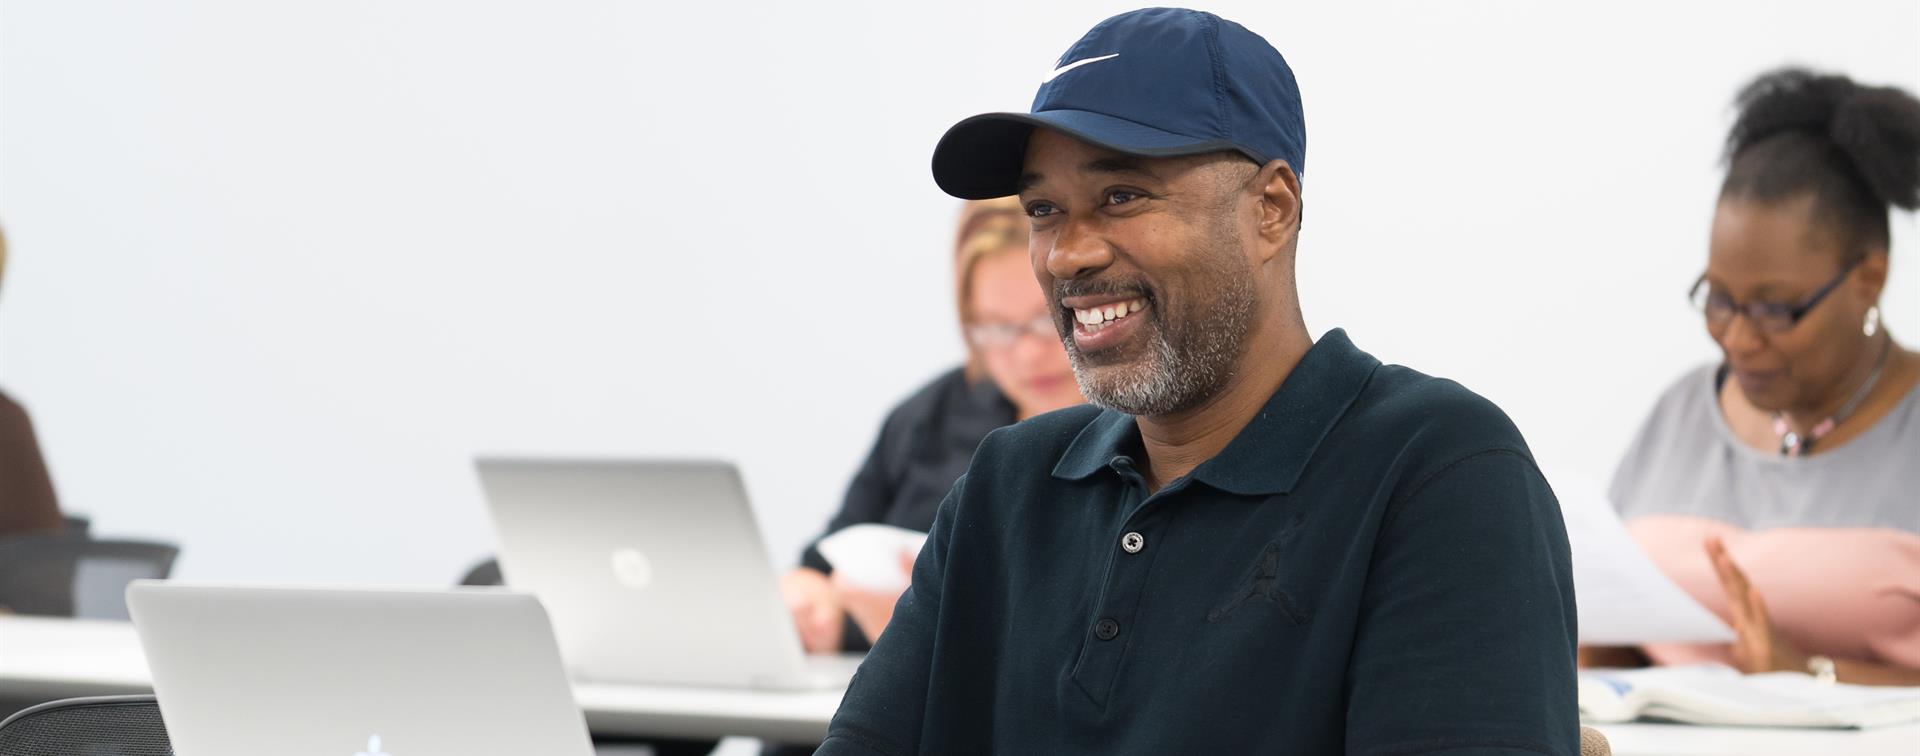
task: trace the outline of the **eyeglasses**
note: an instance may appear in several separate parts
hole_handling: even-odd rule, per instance
[[[1812,294],[1796,304],[1765,302],[1737,303],[1726,293],[1713,291],[1704,274],[1696,282],[1690,291],[1689,298],[1692,305],[1703,313],[1709,329],[1717,330],[1728,326],[1736,314],[1744,314],[1754,326],[1767,333],[1780,333],[1790,330],[1812,309],[1837,288],[1863,258],[1857,258],[1847,264],[1828,282]]]
[[[1056,325],[1051,315],[1042,315],[1024,323],[986,322],[970,325],[965,330],[966,337],[974,347],[982,349],[998,349],[1010,347],[1023,335],[1030,335],[1047,340],[1058,339],[1058,333]]]

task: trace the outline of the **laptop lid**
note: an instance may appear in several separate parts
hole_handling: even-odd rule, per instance
[[[571,695],[544,610],[532,595],[499,590],[350,590],[231,587],[136,581],[126,593],[174,751],[189,756],[526,756],[530,754],[593,756],[584,717]]]
[[[572,672],[582,679],[744,687],[809,687],[801,647],[779,592],[739,475],[734,465],[720,461],[483,459],[475,461],[498,535],[500,567],[508,585],[535,593],[551,611],[562,654]]]

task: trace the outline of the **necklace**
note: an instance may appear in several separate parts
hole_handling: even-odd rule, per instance
[[[1816,442],[1827,435],[1853,412],[1869,393],[1880,375],[1890,353],[1891,338],[1884,338],[1878,358],[1868,377],[1839,409],[1835,414],[1817,424],[1804,436],[1791,428],[1783,411],[1775,411],[1772,415],[1773,430],[1779,439],[1779,453],[1783,456],[1804,456],[1811,452]]]

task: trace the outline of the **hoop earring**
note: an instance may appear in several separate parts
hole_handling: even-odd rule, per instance
[[[1877,305],[1873,305],[1869,310],[1863,326],[1863,332],[1865,336],[1872,337],[1878,332],[1880,324],[1880,311]]]

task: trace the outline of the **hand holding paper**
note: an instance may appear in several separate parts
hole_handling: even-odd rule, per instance
[[[1571,547],[1579,625],[1579,641],[1582,645],[1627,646],[1653,642],[1731,642],[1736,636],[1729,627],[1666,576],[1635,542],[1606,499],[1600,484],[1576,474],[1550,470],[1549,480],[1559,501]]]
[[[910,584],[913,564],[927,537],[926,533],[880,524],[862,524],[849,527],[831,535],[819,542],[818,549],[834,568],[833,583],[848,614],[869,639],[877,639],[890,621],[894,606]]]
[[[835,579],[857,588],[877,592],[891,592],[897,596],[910,583],[910,566],[927,538],[926,533],[884,524],[865,523],[847,527],[828,536],[820,541],[817,548],[834,569]]]

